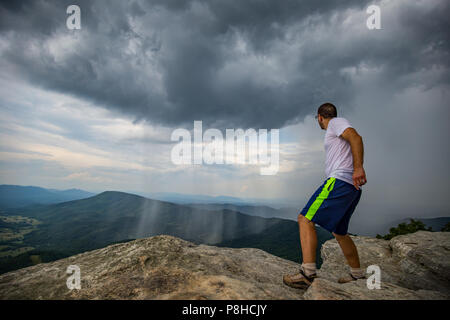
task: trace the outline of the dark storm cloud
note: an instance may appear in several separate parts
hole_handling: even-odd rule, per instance
[[[382,89],[384,95],[424,83],[421,72],[427,72],[426,86],[431,87],[448,82],[449,55],[449,3],[443,0],[433,7],[411,1],[382,12],[383,30],[367,31],[365,8],[374,1],[241,1],[237,0],[181,1],[76,1],[82,12],[82,31],[66,30],[66,8],[73,1],[24,1],[2,2],[0,9],[1,66],[26,78],[34,84],[82,98],[142,120],[174,126],[191,125],[194,119],[220,127],[236,127],[275,128],[299,121],[307,114],[311,114],[320,103],[330,100],[345,108],[355,107],[352,102],[357,84],[354,76],[366,68],[373,69],[373,79],[370,84]],[[346,18],[359,13],[358,27],[345,25]],[[245,51],[234,50],[240,43],[246,47]]]

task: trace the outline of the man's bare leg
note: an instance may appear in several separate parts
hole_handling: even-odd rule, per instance
[[[316,259],[317,237],[314,223],[305,218],[303,215],[299,214],[298,217],[301,247],[303,259],[300,272],[290,275],[283,275],[283,282],[290,287],[305,289],[310,286],[313,280],[316,276]]]
[[[341,248],[344,255],[345,256],[350,267],[350,275],[343,277],[338,280],[339,283],[344,283],[352,281],[358,279],[365,278],[365,270],[360,267],[360,263],[357,249],[353,241],[349,235],[340,235],[333,233]]]
[[[360,263],[357,249],[353,241],[349,235],[340,235],[333,233],[342,250],[343,253],[346,258],[348,263],[351,268],[360,268]]]
[[[303,259],[303,263],[316,263],[317,236],[314,222],[312,222],[303,216],[304,215],[299,214],[298,217],[299,228],[301,247]]]

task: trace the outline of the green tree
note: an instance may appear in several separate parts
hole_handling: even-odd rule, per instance
[[[441,230],[441,231],[446,232],[450,232],[450,222],[448,222]]]
[[[413,233],[420,230],[428,231],[432,231],[432,227],[426,228],[426,225],[422,222],[418,220],[410,219],[410,223],[401,223],[396,227],[390,228],[389,233],[383,236],[377,234],[376,238],[381,239],[389,240],[396,236],[401,235],[412,233]]]

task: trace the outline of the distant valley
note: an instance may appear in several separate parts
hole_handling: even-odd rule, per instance
[[[196,243],[201,243],[234,248],[250,247],[262,249],[277,256],[297,262],[301,262],[301,252],[297,220],[298,208],[274,208],[267,205],[251,205],[244,203],[191,203],[181,204],[151,199],[134,194],[116,191],[106,191],[96,195],[82,190],[72,189],[62,191],[37,187],[26,187],[2,185],[0,216],[0,274],[5,272],[42,262],[47,262],[112,244],[162,234],[172,235]],[[419,219],[436,232],[450,220],[449,216],[435,219]],[[321,244],[332,237],[330,233],[317,226],[319,245],[317,251],[318,263],[321,264],[319,252]],[[392,223],[392,227],[407,220],[403,219]]]
[[[128,193],[113,191],[106,191],[97,195],[83,199],[63,202],[49,205],[39,204],[5,210],[0,213],[0,273],[34,263],[49,261],[78,253],[96,249],[114,243],[161,234],[173,235],[197,243],[213,244],[220,246],[228,245],[234,247],[251,247],[260,248],[278,256],[298,262],[302,261],[297,221],[277,218],[256,216],[259,207],[246,206],[241,210],[239,206],[223,206],[182,205],[151,199]],[[330,234],[318,227],[319,244],[331,238]],[[268,207],[260,211],[267,216],[277,210]],[[247,211],[250,215],[240,211]]]
[[[230,204],[228,203],[202,204],[191,203],[193,204],[185,204],[187,205],[196,208],[208,210],[221,210],[226,209],[241,212],[250,215],[254,216],[258,216],[266,218],[273,218],[273,217],[292,220],[297,222],[297,217],[300,209],[294,208],[282,208],[276,209],[269,206],[261,205]]]

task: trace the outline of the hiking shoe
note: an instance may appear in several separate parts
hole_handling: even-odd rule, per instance
[[[366,277],[364,276],[360,278],[358,278],[354,277],[350,272],[347,276],[342,277],[338,279],[338,283],[342,283],[341,284],[350,282],[355,281],[361,279],[365,279]]]
[[[307,277],[301,268],[300,272],[295,274],[289,275],[284,275],[283,278],[283,283],[288,286],[295,288],[301,289],[305,289],[309,287],[313,281],[317,276],[316,274],[313,274]]]

